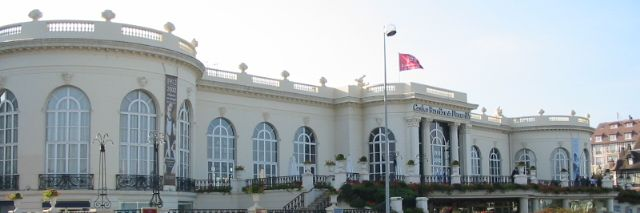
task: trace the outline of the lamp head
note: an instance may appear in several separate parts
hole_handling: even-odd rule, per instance
[[[385,35],[388,37],[394,36],[397,32],[395,26],[395,25],[390,24],[385,26]]]

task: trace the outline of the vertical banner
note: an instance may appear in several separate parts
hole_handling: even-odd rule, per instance
[[[165,133],[166,139],[164,148],[165,152],[165,173],[164,175],[165,185],[175,185],[175,174],[174,167],[176,159],[175,160],[176,146],[176,135],[175,131],[176,126],[177,90],[177,76],[166,75],[165,90]]]
[[[581,172],[580,171],[580,147],[578,138],[572,138],[571,145],[572,143],[572,165],[573,169],[574,179],[579,177]]]

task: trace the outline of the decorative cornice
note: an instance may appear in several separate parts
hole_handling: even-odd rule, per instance
[[[56,49],[71,49],[84,50],[107,51],[128,53],[174,61],[191,67],[200,72],[197,76],[199,77],[203,75],[205,71],[205,67],[200,61],[193,57],[185,54],[164,48],[135,43],[119,41],[92,39],[66,38],[49,38],[45,39],[21,40],[0,43],[0,55],[5,54],[9,54],[17,52],[21,52],[36,51]]]
[[[218,93],[255,98],[260,98],[278,101],[305,104],[316,106],[320,105],[329,107],[330,106],[334,106],[331,99],[293,93],[262,88],[231,84],[221,82],[199,81],[197,85],[199,89],[201,89],[218,92]]]

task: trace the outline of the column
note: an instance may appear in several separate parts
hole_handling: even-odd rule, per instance
[[[532,201],[533,212],[538,212],[540,209],[540,199],[536,198],[535,197]]]
[[[518,208],[520,213],[528,213],[529,211],[529,201],[527,197],[521,197],[519,201],[519,206]]]
[[[460,125],[460,124],[456,122],[457,123],[453,123],[450,125],[451,149],[451,157],[452,161],[457,160],[455,161],[460,161],[459,158],[458,153],[459,155],[458,136],[458,129]]]
[[[423,163],[423,168],[424,174],[422,175],[431,175],[430,157],[431,155],[431,136],[430,132],[433,119],[429,118],[425,118],[422,122],[423,122],[423,154],[421,157],[424,162]]]
[[[571,200],[567,199],[562,199],[562,208],[570,209],[571,206],[570,205]]]
[[[609,198],[608,200],[607,198],[607,210],[613,212],[614,206],[614,200],[613,198]]]
[[[419,153],[419,123],[421,118],[419,117],[408,117],[404,119],[406,122],[409,135],[408,134],[409,141],[409,145],[410,149],[407,153],[406,160],[404,161],[412,160],[416,161],[417,164],[418,160],[417,158]]]

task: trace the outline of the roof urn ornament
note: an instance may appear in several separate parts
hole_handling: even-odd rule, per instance
[[[194,38],[193,40],[192,38],[191,45],[193,45],[194,47],[198,47],[199,44],[197,40]]]
[[[481,110],[482,114],[485,115],[487,110],[485,107],[482,107]]]
[[[327,83],[327,79],[325,77],[321,77],[319,83],[320,81],[321,86],[324,87],[325,87],[326,83]]]
[[[244,63],[240,63],[242,64],[238,64],[240,65],[238,66],[241,71],[241,73],[246,73],[246,71],[248,68],[248,66]]]
[[[167,33],[172,33],[175,29],[175,25],[173,23],[169,22],[167,22],[164,26],[165,31],[169,32]]]
[[[571,110],[571,116],[575,116],[576,114],[575,110]]]
[[[588,120],[589,118],[590,120],[590,114],[588,112],[586,116]]]
[[[503,109],[501,107],[497,107],[496,111],[496,115],[500,117],[503,117]]]
[[[281,72],[281,76],[285,79],[283,80],[288,80],[288,78],[290,75],[290,73],[288,71],[284,70]]]
[[[545,111],[542,109],[541,108],[538,112],[539,115],[542,116],[544,115]]]
[[[41,11],[37,9],[33,9],[35,10],[30,11],[28,15],[33,21],[38,21],[43,16]]]
[[[109,10],[104,10],[101,15],[102,15],[102,16],[105,20],[107,22],[111,22],[111,20],[115,18],[115,13],[113,11]]]

